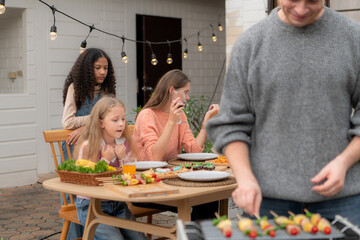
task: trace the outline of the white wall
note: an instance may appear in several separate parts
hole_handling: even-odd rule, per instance
[[[226,49],[227,59],[230,56],[233,45],[238,37],[247,29],[268,15],[266,14],[267,4],[267,0],[226,0]]]
[[[64,81],[79,53],[80,44],[90,29],[56,13],[56,23],[58,34],[58,39],[54,41],[49,40],[48,34],[53,21],[51,10],[46,6],[35,0],[14,0],[6,2],[6,7],[24,8],[22,26],[23,38],[24,91],[20,94],[0,94],[0,188],[34,183],[38,173],[46,173],[53,170],[53,163],[49,146],[43,141],[42,131],[61,128],[62,104],[62,93]],[[135,14],[142,14],[182,18],[183,36],[195,34],[201,29],[211,23],[216,26],[218,22],[218,15],[222,14],[221,22],[224,23],[225,0],[175,0],[171,1],[157,0],[80,0],[76,1],[66,0],[61,1],[47,0],[48,4],[88,24],[94,24],[98,28],[120,35],[124,35],[128,38],[135,39]],[[201,41],[204,46],[204,50],[201,54],[195,50],[197,42],[196,38],[189,39],[189,59],[183,61],[183,71],[188,74],[192,81],[192,94],[202,94],[211,95],[215,86],[225,54],[225,32],[216,32],[218,40],[216,44],[211,41],[211,32],[210,27],[205,31],[201,33]],[[94,30],[87,41],[87,47],[98,47],[104,49],[110,56],[114,65],[117,82],[117,96],[126,103],[127,109],[133,109],[136,105],[136,79],[135,44],[126,42],[125,50],[130,60],[128,64],[122,63],[120,58],[121,48],[121,40],[101,33]],[[214,101],[219,102],[221,85]]]

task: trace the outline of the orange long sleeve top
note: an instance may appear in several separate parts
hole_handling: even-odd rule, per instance
[[[153,145],[157,142],[162,133],[167,122],[170,114],[158,110],[148,109],[143,109],[139,114],[136,120],[135,127],[133,135],[133,140],[136,147],[138,151],[138,161],[153,161],[152,149]],[[181,147],[183,147],[186,152],[191,153],[198,152],[202,152],[203,148],[198,145],[191,130],[187,121],[185,113],[181,117],[182,121],[186,119],[186,123],[181,124],[177,124],[174,129],[167,146],[163,146],[167,149],[162,161],[166,161],[177,157],[177,155],[181,153]]]

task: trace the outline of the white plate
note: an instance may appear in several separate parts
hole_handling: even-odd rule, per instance
[[[180,178],[185,180],[194,181],[215,181],[224,179],[229,177],[230,175],[229,173],[220,171],[194,171],[192,172],[187,172],[181,173],[177,176]]]
[[[177,155],[180,159],[186,160],[197,161],[202,161],[214,159],[218,157],[218,154],[210,153],[186,153]]]
[[[146,170],[151,168],[155,168],[164,167],[168,165],[166,162],[156,161],[140,161],[136,162],[136,170]]]

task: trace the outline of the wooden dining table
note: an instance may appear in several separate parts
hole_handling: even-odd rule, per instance
[[[164,227],[152,224],[144,223],[127,219],[118,218],[104,214],[101,208],[101,200],[104,199],[116,201],[131,202],[148,202],[161,204],[176,207],[178,212],[178,218],[184,222],[191,221],[191,207],[197,205],[220,200],[220,215],[227,214],[228,204],[228,199],[233,191],[236,187],[236,183],[228,185],[212,187],[183,187],[171,185],[165,185],[178,190],[176,193],[135,197],[130,198],[129,195],[118,192],[112,191],[108,188],[104,186],[89,186],[70,183],[61,182],[59,178],[54,178],[44,182],[43,186],[48,189],[63,192],[90,197],[90,203],[84,232],[83,239],[93,239],[97,225],[101,223],[116,227],[123,228],[146,233],[171,239],[176,239],[176,226],[170,227]],[[147,185],[150,189],[157,184],[165,184],[162,182],[154,184]],[[134,186],[126,186],[130,189]]]

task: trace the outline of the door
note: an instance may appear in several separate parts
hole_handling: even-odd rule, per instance
[[[167,64],[166,60],[169,52],[169,47],[167,41],[179,40],[182,38],[181,27],[181,19],[155,16],[141,15],[136,15],[136,26],[137,30],[136,37],[137,41],[164,42],[166,44],[151,44],[153,51],[156,55],[158,62],[155,66],[151,64],[151,57],[152,53],[150,47],[145,43],[137,43],[137,77],[138,81],[137,104],[143,106],[149,99],[159,79],[167,72],[172,69],[182,69],[182,53],[181,42],[173,43],[171,45],[171,52],[173,60],[173,64]]]

